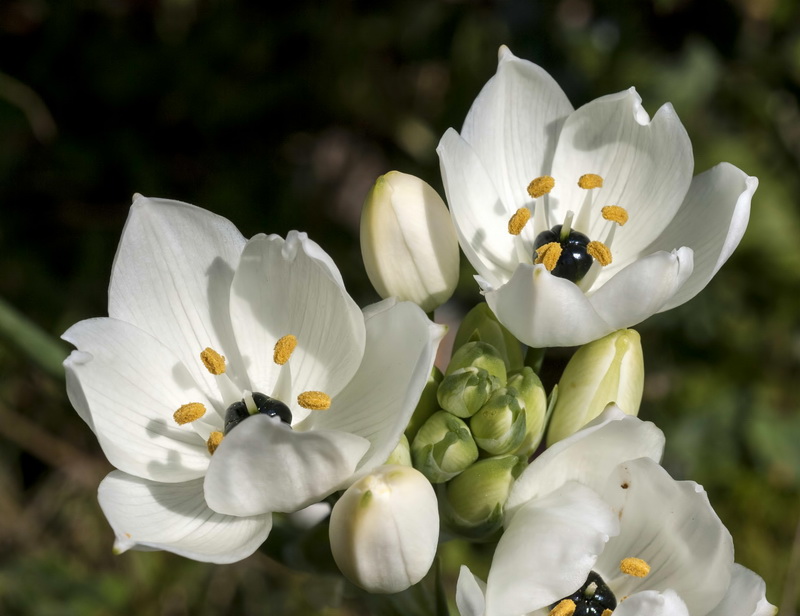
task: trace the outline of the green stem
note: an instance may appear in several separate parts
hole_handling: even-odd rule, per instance
[[[52,337],[6,301],[0,298],[0,336],[8,340],[49,374],[54,377],[60,379],[65,378],[62,363],[69,353],[66,346]]]
[[[538,348],[528,347],[525,357],[524,365],[531,367],[538,376],[541,372],[541,368],[547,348]]]

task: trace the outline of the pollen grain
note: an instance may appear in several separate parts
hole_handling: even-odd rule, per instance
[[[226,369],[225,357],[209,347],[207,347],[201,352],[200,357],[203,364],[210,373],[214,375],[219,375],[224,373]]]
[[[629,217],[627,211],[620,206],[610,205],[608,206],[604,206],[601,210],[602,217],[606,220],[614,222],[622,226],[628,221]]]
[[[536,251],[536,258],[534,262],[536,264],[543,264],[548,271],[552,271],[555,268],[562,253],[562,246],[557,242],[550,242],[539,247]]]
[[[586,247],[587,253],[591,256],[603,266],[609,265],[612,261],[612,255],[610,250],[604,243],[597,241],[590,241]]]
[[[183,405],[173,413],[173,419],[177,424],[182,425],[192,422],[202,417],[207,412],[205,407],[202,403],[192,402]]]
[[[327,410],[331,405],[331,397],[324,393],[319,391],[307,391],[298,395],[297,400],[299,405],[304,408],[312,410]]]
[[[600,175],[594,174],[584,174],[579,178],[578,182],[578,186],[583,189],[590,190],[590,189],[599,188],[603,186],[603,179]]]
[[[555,182],[554,178],[546,175],[538,177],[531,181],[527,189],[528,194],[535,199],[540,197],[550,192],[554,188]]]
[[[291,333],[280,338],[276,343],[274,349],[273,360],[275,364],[282,365],[287,363],[297,345],[297,338]]]
[[[531,213],[529,209],[525,207],[520,207],[510,219],[508,223],[508,233],[514,235],[519,235],[531,217]]]

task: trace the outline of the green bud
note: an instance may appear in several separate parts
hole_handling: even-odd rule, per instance
[[[521,369],[524,362],[521,344],[499,321],[486,303],[481,302],[468,312],[461,323],[455,337],[454,348],[459,349],[469,342],[480,341],[487,343],[494,347],[505,362],[507,371],[517,371]]]
[[[411,445],[411,451],[413,466],[420,471],[433,483],[440,483],[451,479],[470,466],[478,457],[478,450],[469,428],[461,419],[445,411],[439,411],[431,416],[421,427]]]
[[[399,442],[386,461],[385,464],[390,465],[412,466],[410,450],[410,446],[407,437],[403,433]]]
[[[637,415],[642,398],[644,378],[643,356],[639,334],[632,329],[624,329],[612,333],[577,350],[567,365],[558,385],[559,391],[546,437],[548,446],[572,434],[599,415],[609,403],[614,403],[629,415]]]
[[[524,407],[526,420],[526,432],[521,445],[513,454],[526,459],[535,452],[543,436],[547,409],[547,397],[541,381],[532,368],[525,366],[522,371],[509,377],[508,387],[515,389],[518,393],[518,397]]]
[[[437,397],[440,407],[459,417],[466,418],[475,414],[489,399],[493,391],[499,387],[499,382],[489,374],[486,370],[473,367],[467,367],[445,376],[437,391]]]
[[[443,494],[440,493],[440,509],[445,524],[454,532],[472,539],[486,538],[502,526],[504,506],[515,480],[526,464],[515,455],[508,455],[479,460],[447,484]]]
[[[405,430],[405,435],[409,441],[413,440],[420,426],[435,412],[441,408],[437,400],[437,392],[440,384],[443,378],[442,372],[434,365],[429,376],[413,414]]]
[[[465,343],[455,351],[444,375],[449,375],[463,368],[472,367],[483,369],[499,381],[500,386],[506,386],[507,372],[505,363],[497,349],[490,344],[478,341]]]
[[[526,418],[524,409],[520,404],[517,391],[512,388],[501,388],[494,393],[490,399],[470,420],[470,425],[474,439],[479,448],[492,455],[501,455],[514,452],[521,445],[526,433]]]

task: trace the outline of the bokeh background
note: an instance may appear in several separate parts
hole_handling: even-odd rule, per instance
[[[446,127],[458,127],[483,83],[493,74],[500,43],[549,70],[576,105],[635,84],[650,114],[671,100],[692,138],[698,173],[725,159],[760,179],[749,228],[738,251],[702,294],[680,308],[640,325],[648,379],[640,416],[656,421],[668,435],[665,465],[676,478],[699,481],[734,537],[738,561],[764,576],[770,599],[787,616],[797,613],[800,578],[800,422],[798,389],[800,356],[800,4],[787,0],[630,0],[490,1],[442,0],[296,2],[275,4],[213,0],[1,0],[0,10],[0,613],[43,615],[165,614],[364,614],[379,610],[328,574],[286,568],[294,559],[276,537],[265,550],[234,566],[213,566],[154,551],[111,555],[112,534],[96,503],[96,487],[110,466],[66,399],[60,365],[69,348],[56,339],[72,322],[105,314],[106,290],[113,257],[133,192],[188,201],[230,218],[246,234],[304,229],[334,257],[352,294],[362,306],[376,299],[360,260],[357,230],[361,203],[375,177],[393,168],[417,174],[441,191],[435,147]],[[443,578],[452,589],[459,557],[484,573],[490,548],[471,549],[455,543],[443,550]],[[467,270],[461,286],[442,316],[456,318],[480,299]],[[570,350],[549,353],[544,377],[553,383]]]

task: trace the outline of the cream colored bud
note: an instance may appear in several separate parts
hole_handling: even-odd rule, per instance
[[[459,248],[454,226],[444,202],[432,187],[418,177],[393,171],[379,177],[366,199],[362,212],[360,231],[362,255],[369,278],[379,295],[384,298],[393,297],[414,302],[427,312],[431,312],[450,298],[456,287],[459,276]]]
[[[439,534],[439,519],[437,499],[432,486],[424,476],[413,468],[401,466],[382,466],[349,487],[333,507],[330,520],[329,534],[332,553],[339,568],[350,581],[371,593],[397,593],[420,581],[430,569],[436,552]]]
[[[548,429],[547,438],[548,446],[574,433],[601,413],[609,403],[614,403],[628,415],[637,416],[642,397],[644,378],[644,364],[640,336],[634,329],[623,329],[580,347],[569,361],[558,384],[558,395]]]

